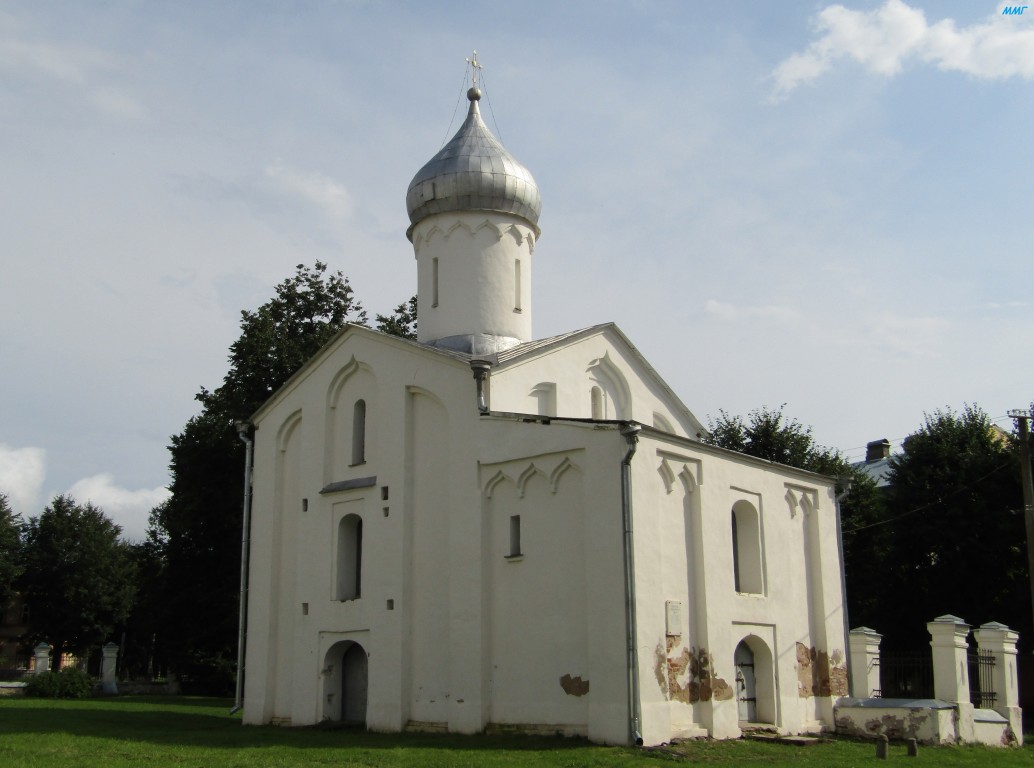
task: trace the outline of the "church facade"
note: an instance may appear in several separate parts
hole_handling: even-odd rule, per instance
[[[475,85],[466,122],[452,140],[415,176],[406,197],[418,275],[419,337],[415,342],[348,325],[253,416],[255,436],[244,706],[244,722],[307,725],[326,720],[356,722],[377,730],[424,729],[471,733],[498,728],[581,735],[600,742],[657,744],[683,736],[737,737],[750,724],[764,724],[786,734],[833,729],[833,702],[847,691],[842,577],[834,480],[706,445],[700,439],[705,429],[615,325],[606,324],[536,341],[531,334],[531,266],[538,237],[539,193],[532,176],[490,133],[480,117]]]

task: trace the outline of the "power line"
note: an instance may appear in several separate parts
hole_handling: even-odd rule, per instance
[[[1014,461],[1010,458],[984,475],[976,479],[969,484],[958,488],[952,493],[945,497],[941,497],[890,518],[884,519],[876,522],[841,531],[845,535],[895,522],[917,513],[944,503],[945,501],[973,488],[994,474],[1011,465]]]

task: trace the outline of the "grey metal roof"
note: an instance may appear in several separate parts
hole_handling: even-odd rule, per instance
[[[407,192],[407,209],[411,224],[406,236],[411,238],[413,226],[433,214],[456,211],[477,210],[509,213],[524,219],[538,232],[537,224],[541,209],[540,193],[530,171],[515,159],[489,130],[481,118],[478,105],[481,93],[476,87],[467,91],[470,107],[465,121],[454,137],[414,175]]]
[[[523,343],[500,352],[495,357],[499,365],[524,356],[535,351],[564,341],[577,336],[585,336],[600,332],[609,327],[614,327],[613,323],[608,322],[572,331],[546,338]]]
[[[851,463],[853,467],[863,472],[873,479],[878,487],[887,487],[890,483],[890,477],[891,471],[890,458],[883,458],[872,461],[863,461]]]

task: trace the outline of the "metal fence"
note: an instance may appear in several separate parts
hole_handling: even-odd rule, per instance
[[[921,699],[934,697],[933,665],[930,652],[922,653],[892,652],[881,651],[876,663],[879,668],[880,688],[874,692],[874,697],[891,698]]]
[[[992,709],[996,702],[996,695],[993,685],[993,675],[996,664],[995,656],[989,651],[972,651],[968,654],[971,701],[975,708]]]

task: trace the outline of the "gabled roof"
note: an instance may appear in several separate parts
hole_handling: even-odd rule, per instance
[[[696,433],[706,434],[707,430],[642,354],[614,322],[607,322],[543,339],[524,343],[492,356],[491,361],[502,367],[515,364],[522,361],[597,335],[610,334],[620,345],[624,347],[643,369],[650,380],[666,395],[670,398],[673,405],[693,426]]]
[[[367,335],[389,344],[394,344],[419,354],[436,356],[454,363],[470,364],[471,355],[447,349],[434,347],[413,340],[390,334],[358,324],[347,323],[311,357],[251,415],[250,420],[254,421],[259,418],[288,392],[292,389],[340,345],[346,336],[358,334]]]
[[[336,334],[297,371],[249,418],[254,422],[303,379],[349,335],[362,334],[408,349],[414,353],[439,357],[450,362],[468,365],[472,359],[486,359],[495,366],[504,367],[518,363],[597,335],[610,334],[638,363],[652,382],[666,395],[670,398],[673,405],[687,420],[697,433],[706,433],[706,429],[615,323],[609,322],[534,341],[527,342],[493,355],[479,357],[466,353],[434,346],[397,336],[356,324],[347,324]]]

